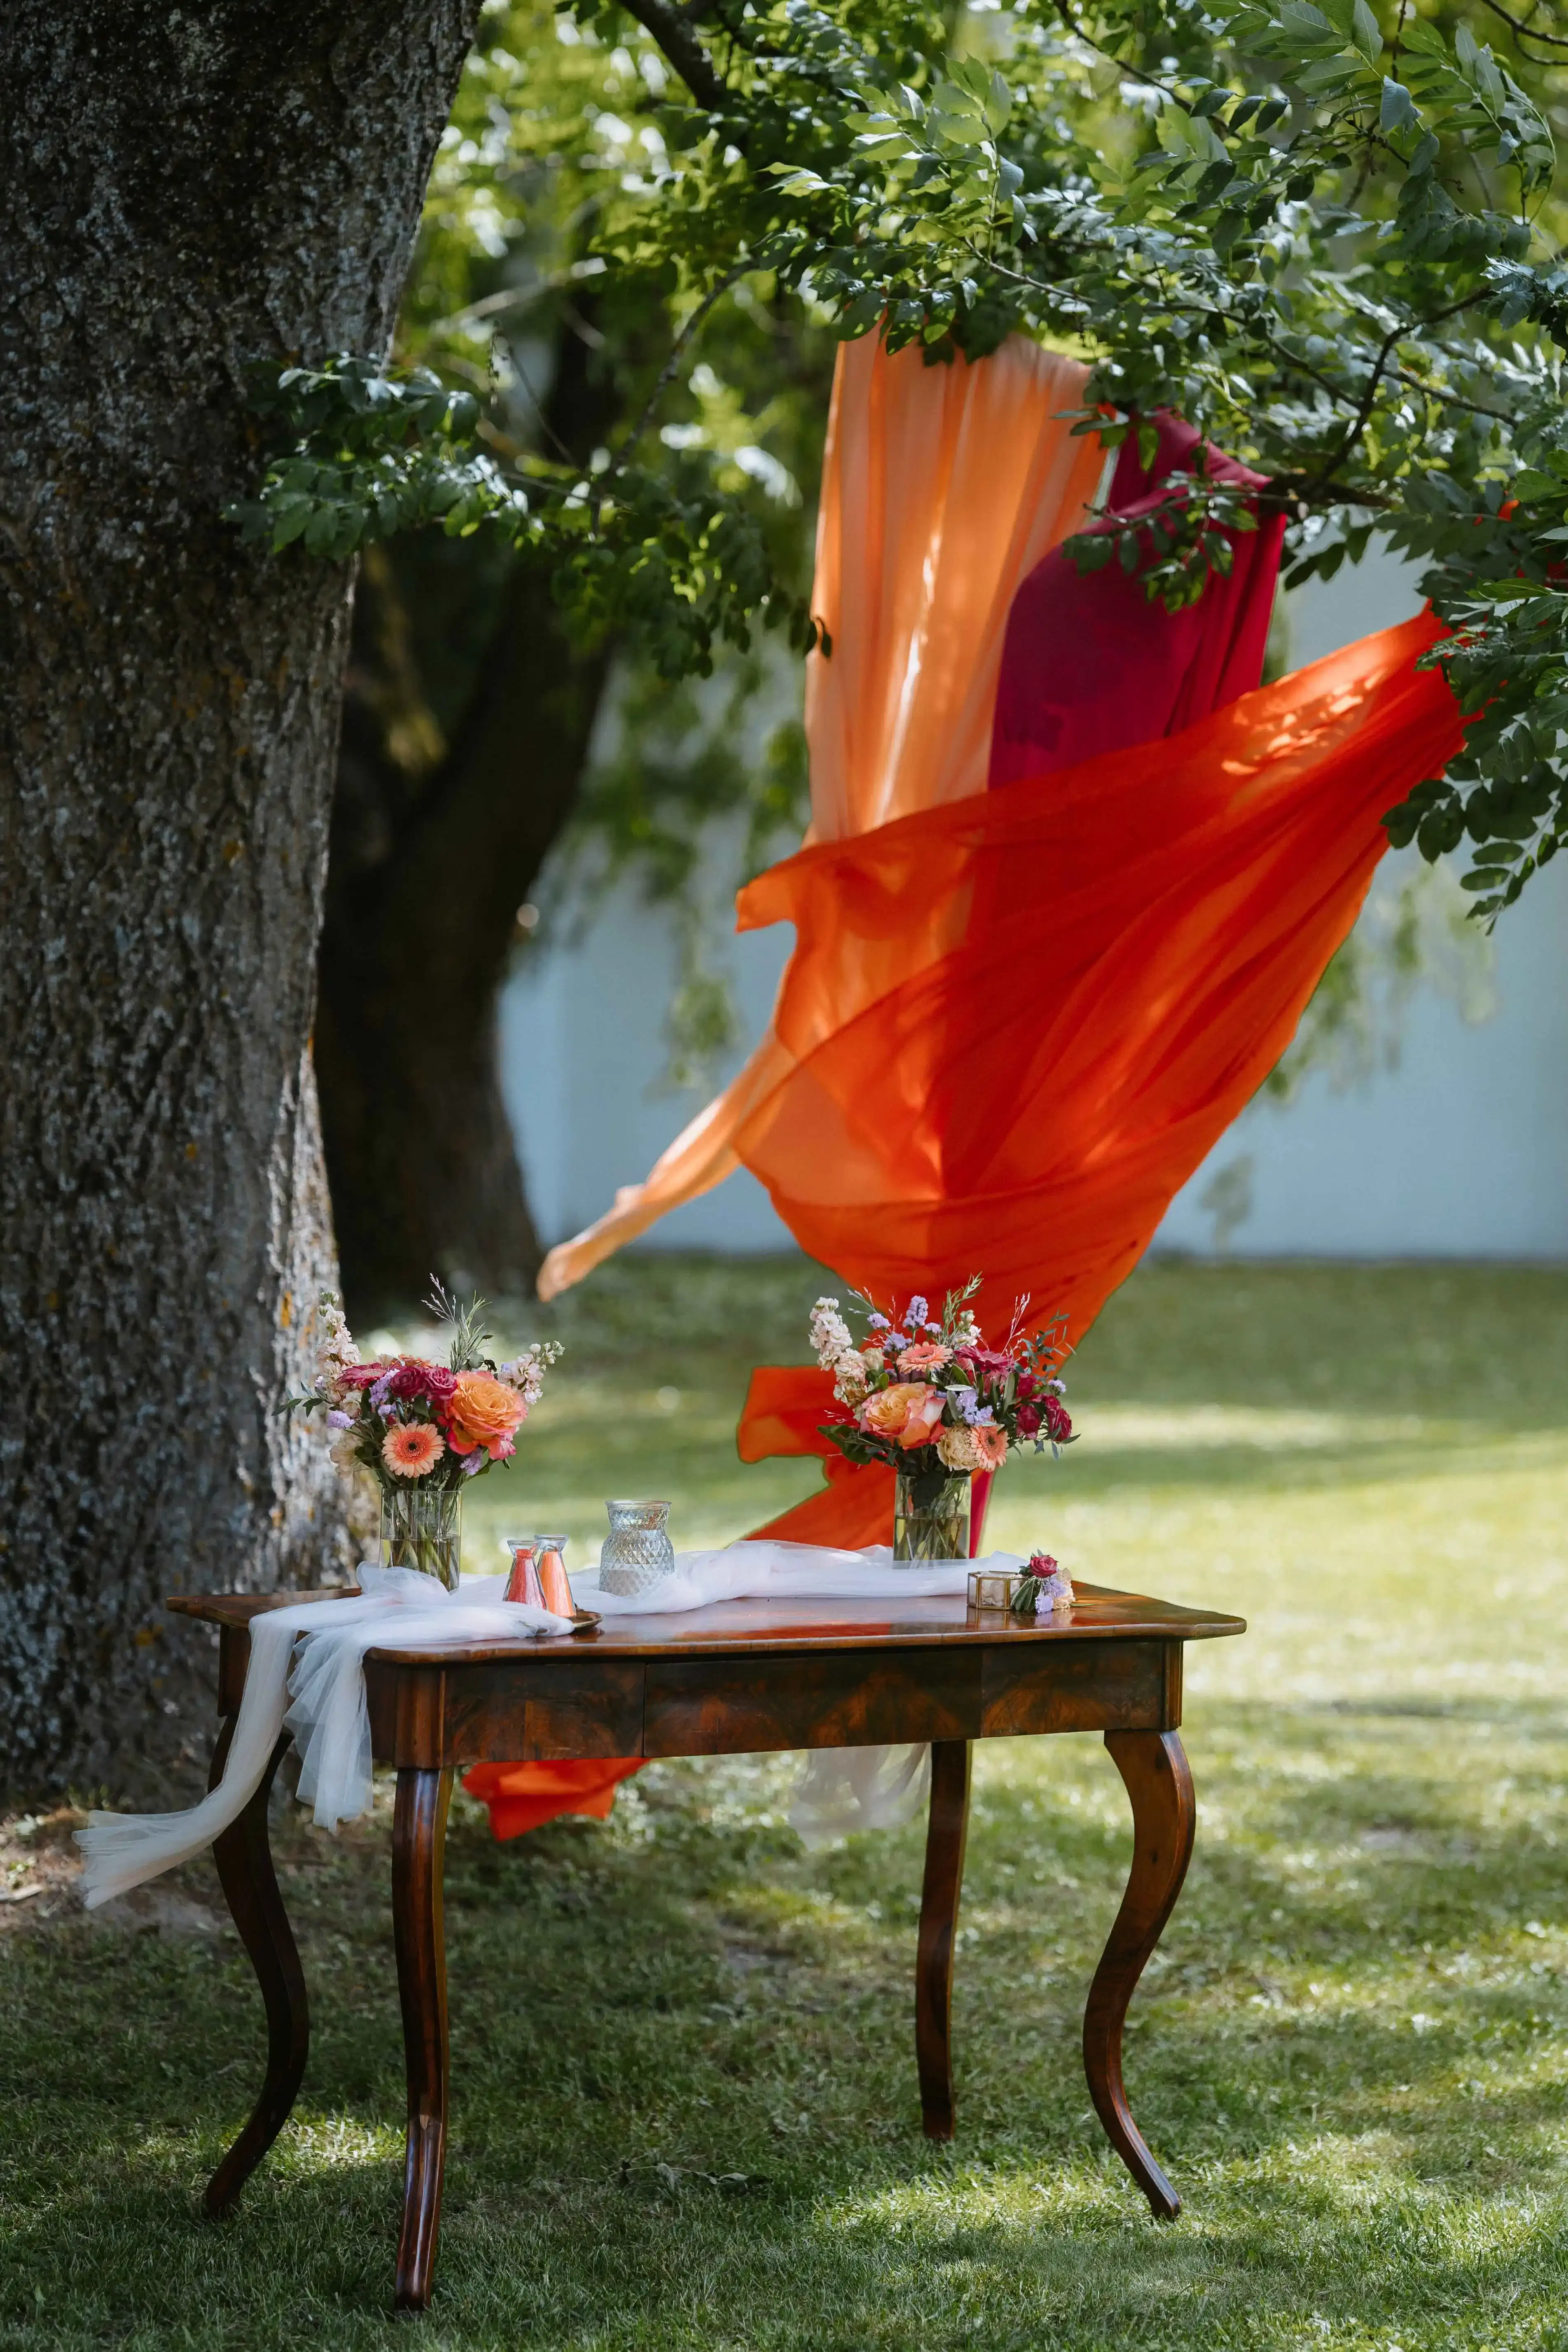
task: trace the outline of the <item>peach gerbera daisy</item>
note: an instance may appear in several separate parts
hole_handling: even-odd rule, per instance
[[[446,1451],[444,1440],[433,1426],[421,1423],[396,1424],[388,1429],[381,1448],[383,1461],[395,1476],[410,1479],[419,1477],[434,1466]]]

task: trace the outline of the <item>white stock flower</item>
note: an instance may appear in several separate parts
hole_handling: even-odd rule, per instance
[[[834,1370],[840,1359],[854,1349],[853,1337],[841,1313],[837,1297],[821,1297],[815,1305],[810,1317],[810,1336],[821,1369]]]
[[[831,1366],[836,1375],[834,1394],[837,1400],[848,1403],[857,1403],[864,1397],[868,1385],[867,1368],[863,1358],[851,1348],[841,1354]]]

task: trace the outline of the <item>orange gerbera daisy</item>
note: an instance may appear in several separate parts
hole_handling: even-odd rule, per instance
[[[432,1425],[423,1423],[395,1424],[387,1430],[381,1450],[383,1462],[395,1476],[409,1479],[419,1477],[434,1466],[447,1450],[443,1438]]]

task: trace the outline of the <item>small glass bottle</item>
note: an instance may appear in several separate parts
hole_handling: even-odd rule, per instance
[[[543,1607],[558,1614],[570,1617],[575,1613],[575,1605],[565,1570],[564,1556],[568,1538],[563,1536],[540,1536],[535,1568]]]
[[[511,1565],[503,1596],[506,1601],[543,1607],[537,1563],[542,1539],[538,1535],[507,1536],[503,1540],[511,1555]]]

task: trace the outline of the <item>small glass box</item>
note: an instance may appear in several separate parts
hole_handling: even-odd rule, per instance
[[[1024,1580],[1017,1571],[972,1570],[968,1579],[968,1600],[970,1607],[982,1611],[1006,1613],[1011,1611],[1014,1595]]]

